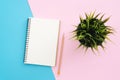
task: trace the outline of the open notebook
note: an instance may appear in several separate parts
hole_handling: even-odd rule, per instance
[[[57,45],[58,38],[59,28],[59,20],[49,19],[45,19],[33,18],[29,18],[28,25],[28,30],[27,35],[26,46],[25,59],[24,63],[29,64],[43,65],[48,66],[55,66],[56,59]]]

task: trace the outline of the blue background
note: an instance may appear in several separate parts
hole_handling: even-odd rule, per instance
[[[24,62],[25,42],[26,38],[27,24],[27,19],[32,16],[32,14],[29,7],[27,0],[0,0],[0,80],[54,80],[54,76],[52,72],[51,67],[40,66],[32,65],[26,65],[22,62]]]

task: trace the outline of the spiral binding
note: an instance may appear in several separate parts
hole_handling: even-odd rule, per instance
[[[24,61],[25,63],[27,59],[28,49],[29,38],[30,30],[31,18],[29,18],[28,21],[28,25],[27,32],[26,45],[25,57]]]

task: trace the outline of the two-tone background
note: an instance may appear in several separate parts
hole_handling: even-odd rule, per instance
[[[1,0],[0,3],[0,80],[120,80],[120,19],[120,9],[119,11],[120,4],[119,6],[120,1],[118,0]],[[61,70],[61,74],[59,76],[56,74],[57,70],[57,66],[53,67],[38,66],[32,65],[26,65],[23,63],[24,59],[25,44],[27,25],[27,18],[34,16],[32,17],[48,18],[52,18],[61,20],[60,32],[59,41],[59,48],[60,46],[62,35],[62,33],[65,33],[65,43],[62,62]],[[112,42],[108,41],[103,45],[106,47],[104,52],[100,47],[99,52],[98,56],[93,55],[91,50],[88,50],[86,55],[84,57],[84,52],[83,48],[77,49],[76,49],[79,44],[80,43],[71,39],[72,35],[71,32],[76,28],[72,25],[77,25],[79,22],[79,15],[84,15],[84,12],[88,12],[95,11],[96,9],[96,13],[102,12],[100,13],[104,14],[105,12],[105,17],[107,17],[112,16],[106,25],[111,25],[114,29],[115,30],[114,34],[109,36]],[[57,64],[58,66],[58,61],[57,59]],[[59,52],[58,55],[59,57]]]

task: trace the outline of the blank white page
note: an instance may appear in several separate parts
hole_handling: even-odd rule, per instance
[[[49,19],[45,19],[33,18],[29,18],[28,27],[28,31],[27,38],[26,47],[25,62],[23,63],[31,64],[42,65],[51,66],[55,66],[56,59],[57,45],[59,29],[59,20]]]

